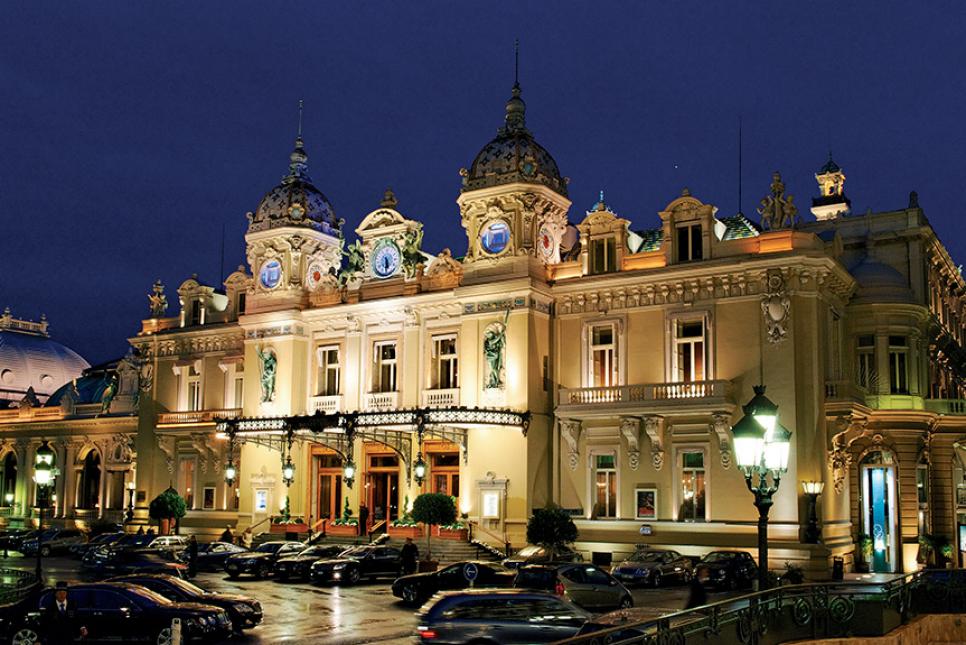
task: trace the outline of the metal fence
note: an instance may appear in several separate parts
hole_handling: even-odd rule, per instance
[[[958,613],[966,611],[966,570],[938,570],[911,574],[882,583],[862,582],[821,583],[783,586],[640,622],[627,622],[590,634],[562,641],[567,644],[606,645],[662,645],[723,644],[770,645],[796,640],[836,637],[883,636],[920,613]]]
[[[32,596],[40,591],[41,585],[33,572],[21,571],[12,569],[0,568],[0,607],[14,605]]]

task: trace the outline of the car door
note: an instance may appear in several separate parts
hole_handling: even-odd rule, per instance
[[[437,591],[456,590],[465,588],[469,586],[463,575],[463,564],[454,564],[438,572],[435,576],[435,589],[425,588],[425,593],[433,593]]]
[[[377,575],[398,575],[400,568],[400,553],[397,549],[390,547],[377,547],[372,555],[371,572]]]
[[[112,642],[131,642],[139,639],[143,636],[139,633],[138,616],[140,610],[135,603],[122,593],[114,590],[96,589],[91,591],[88,597],[90,604],[86,609],[87,623],[82,619],[78,619],[78,624],[86,626],[89,632],[88,639]]]
[[[593,597],[596,608],[609,609],[619,607],[624,591],[618,581],[602,570],[592,565],[584,565],[583,572],[586,584],[590,586],[589,594]]]
[[[582,607],[592,607],[596,601],[593,594],[589,593],[590,588],[586,583],[583,567],[578,565],[559,569],[557,575],[561,580],[565,588],[567,597],[576,604]]]

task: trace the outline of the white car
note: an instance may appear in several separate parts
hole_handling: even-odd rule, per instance
[[[160,536],[156,538],[149,544],[147,548],[166,553],[175,554],[179,553],[187,548],[188,544],[188,540],[183,536],[175,535],[169,536]]]

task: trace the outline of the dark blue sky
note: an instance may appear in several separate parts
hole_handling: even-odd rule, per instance
[[[737,115],[744,120],[744,212],[751,214],[777,168],[803,210],[816,191],[813,173],[824,161],[830,144],[846,175],[854,210],[902,208],[912,188],[957,262],[966,257],[960,206],[966,157],[962,112],[966,91],[966,14],[961,3],[821,2],[795,3],[677,2],[404,2],[231,2],[169,2],[6,2],[0,20],[0,302],[26,318],[48,314],[54,335],[95,363],[121,354],[146,314],[149,285],[160,276],[171,294],[192,272],[211,282],[219,272],[222,226],[226,232],[226,270],[244,261],[245,216],[286,171],[301,97],[306,101],[304,130],[312,176],[351,231],[378,202],[387,183],[396,190],[402,213],[426,223],[425,249],[466,252],[455,201],[460,184],[458,173],[500,127],[513,76],[513,39],[521,39],[521,77],[529,127],[571,179],[572,220],[579,220],[602,187],[612,207],[638,227],[655,226],[658,211],[687,185],[696,196],[730,214],[736,209]]]

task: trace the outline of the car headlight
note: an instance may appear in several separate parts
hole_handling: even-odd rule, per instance
[[[723,578],[727,576],[727,571],[723,569],[718,571],[716,575],[720,578]]]
[[[341,563],[333,566],[333,570],[341,570],[345,569],[346,565],[345,563]]]

